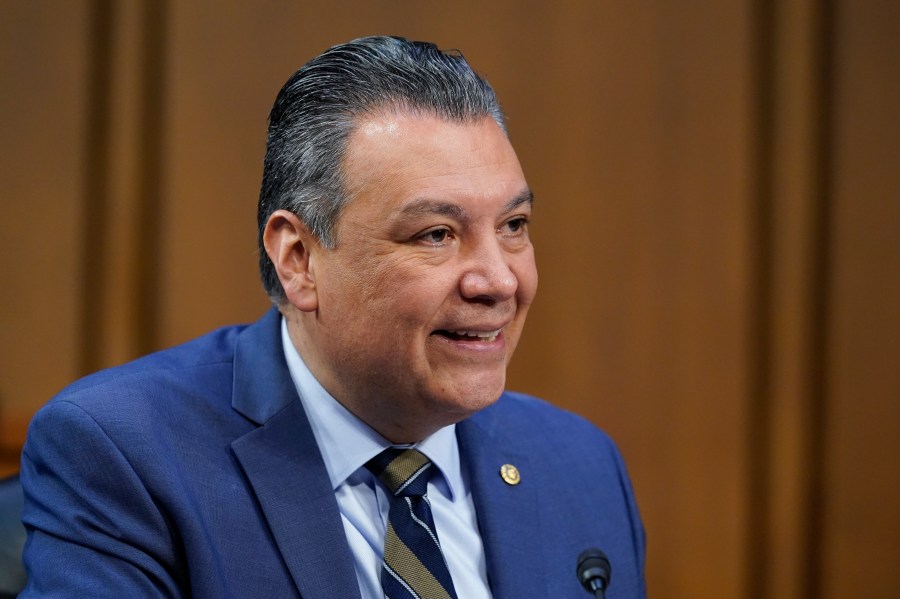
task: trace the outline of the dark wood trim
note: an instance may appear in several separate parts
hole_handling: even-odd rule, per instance
[[[136,267],[138,271],[136,297],[138,320],[134,323],[136,354],[141,355],[158,349],[160,276],[163,176],[165,128],[166,41],[168,8],[166,0],[144,2],[143,8],[143,24],[140,123],[138,138],[140,162],[139,171],[138,221],[135,231],[139,236]]]
[[[80,325],[80,353],[77,365],[79,374],[86,374],[97,369],[102,358],[102,342],[105,323],[102,312],[101,294],[110,268],[106,259],[105,231],[109,223],[109,177],[111,134],[113,39],[116,16],[116,3],[111,0],[94,0],[90,7],[86,121],[84,144],[84,181],[82,211],[81,251],[82,255]]]
[[[815,82],[817,103],[813,147],[817,152],[814,163],[813,191],[814,203],[812,246],[811,299],[811,335],[809,340],[811,400],[809,418],[811,423],[809,441],[809,504],[806,512],[807,522],[806,571],[803,575],[807,585],[804,597],[821,597],[825,590],[822,586],[824,528],[827,524],[824,511],[826,460],[826,436],[828,425],[828,383],[827,379],[829,342],[830,300],[832,296],[830,271],[832,262],[832,225],[834,146],[835,45],[836,41],[834,5],[831,0],[821,0],[816,17],[818,69]]]

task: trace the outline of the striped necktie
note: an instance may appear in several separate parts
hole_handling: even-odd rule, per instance
[[[392,496],[389,512],[381,577],[382,588],[387,599],[457,599],[450,574],[442,553],[432,517],[430,504],[426,494],[428,480],[432,471],[432,462],[418,450],[389,447],[365,465],[387,488]]]

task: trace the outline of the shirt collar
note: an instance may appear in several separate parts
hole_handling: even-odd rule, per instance
[[[335,490],[368,461],[392,444],[343,406],[318,382],[300,356],[290,338],[285,319],[281,319],[281,333],[283,349],[289,371],[321,452],[332,486]],[[453,501],[462,492],[463,484],[455,425],[450,425],[440,429],[414,446],[428,457],[441,473],[446,484],[448,497]]]

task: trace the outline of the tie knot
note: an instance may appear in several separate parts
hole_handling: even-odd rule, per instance
[[[366,468],[382,482],[394,496],[403,497],[422,496],[426,494],[430,470],[432,463],[425,455],[415,449],[408,449],[389,447],[365,464]]]

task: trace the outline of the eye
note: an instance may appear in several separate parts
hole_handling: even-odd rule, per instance
[[[527,217],[523,216],[519,216],[509,220],[501,228],[501,232],[502,232],[508,235],[517,236],[525,233],[529,221]]]
[[[441,245],[447,242],[450,238],[451,232],[448,228],[443,227],[429,230],[419,235],[417,239],[431,245]]]

